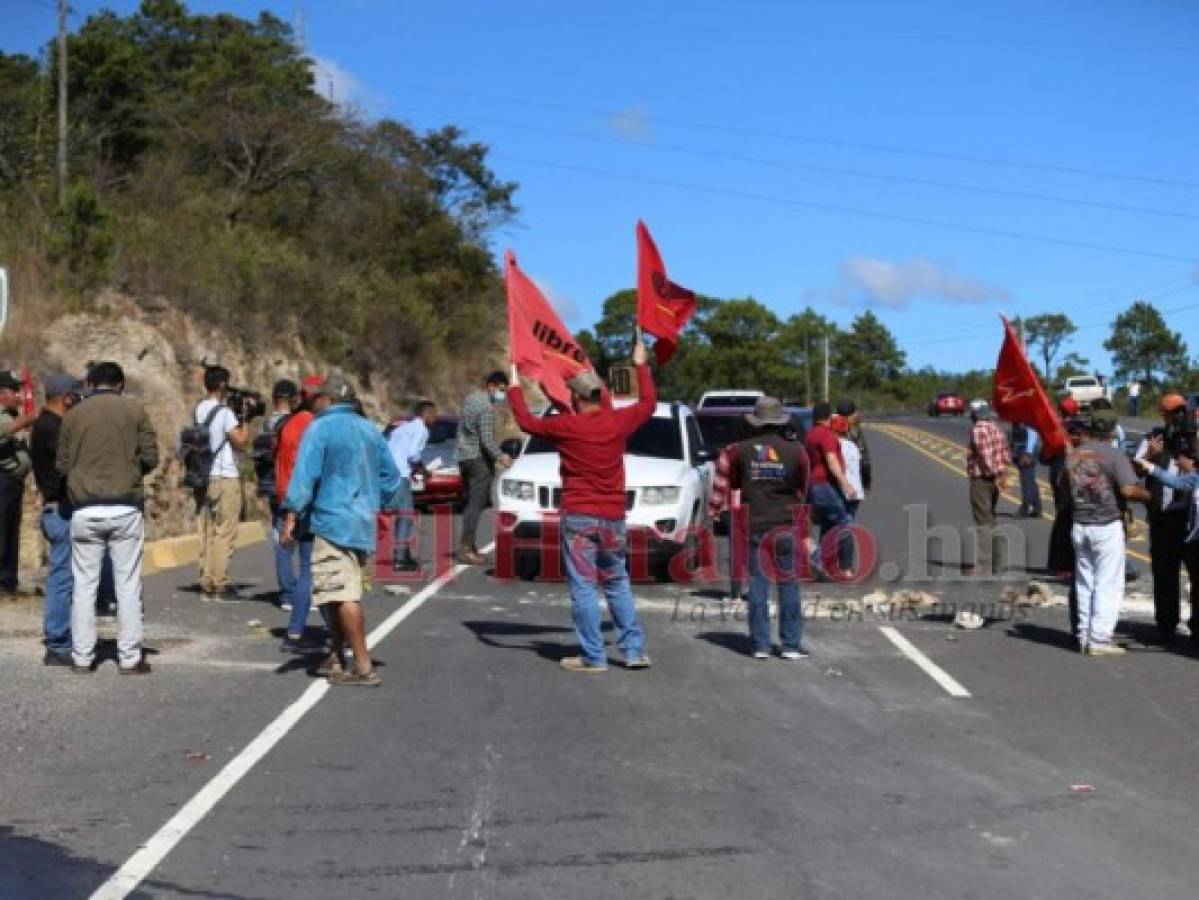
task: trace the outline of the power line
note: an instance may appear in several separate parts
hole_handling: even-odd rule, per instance
[[[1187,274],[1140,290],[1129,292],[1125,296],[1100,303],[1087,304],[1083,312],[1091,312],[1102,309],[1117,309],[1137,300],[1161,301],[1193,287],[1199,287],[1199,280],[1195,275]],[[972,326],[959,325],[947,329],[937,330],[922,329],[917,340],[904,343],[920,344],[965,339],[977,334],[977,329]],[[1091,327],[1091,322],[1083,324],[1076,323],[1077,327]],[[1069,314],[1069,309],[1057,310]],[[1106,319],[1100,324],[1107,323]]]
[[[674,180],[616,172],[591,167],[523,157],[503,153],[492,155],[497,159],[589,175],[734,198],[921,226],[1024,241],[1191,264],[1195,264],[1195,258],[1146,250],[1125,248],[1094,242],[957,223],[829,203],[768,195]]]
[[[472,121],[483,124],[570,139],[605,144],[635,147],[658,151],[681,153],[701,157],[762,165],[780,169],[813,171],[825,174],[840,175],[1016,199],[1040,201],[1120,212],[1151,215],[1199,222],[1199,214],[1056,195],[1007,189],[974,184],[964,184],[926,178],[868,171],[813,163],[790,161],[688,146],[644,142],[638,140],[561,130],[485,117],[473,116]]]
[[[642,116],[646,122],[667,126],[774,139],[907,156],[924,157],[941,160],[1123,181],[1128,181],[1180,188],[1199,189],[1199,182],[1134,173],[1116,172],[1069,165],[1023,160],[977,156],[929,148],[917,148],[758,128],[734,126],[648,115]],[[394,87],[409,91],[422,91],[539,108],[606,117],[619,116],[621,112],[556,102],[427,85],[393,83]]]

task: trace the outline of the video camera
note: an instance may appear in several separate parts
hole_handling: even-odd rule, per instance
[[[267,410],[266,401],[260,392],[242,388],[236,388],[231,386],[228,388],[227,403],[228,407],[237,415],[246,421],[250,421],[265,414]]]
[[[1194,455],[1198,442],[1196,419],[1186,410],[1171,417],[1162,430],[1165,446],[1169,453],[1173,456],[1182,453]]]

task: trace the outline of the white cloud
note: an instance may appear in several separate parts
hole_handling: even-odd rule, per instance
[[[317,93],[348,112],[362,111],[372,116],[381,114],[387,105],[385,99],[366,88],[356,76],[330,58],[313,56],[312,61],[312,70]]]
[[[647,107],[642,104],[623,109],[610,116],[608,123],[612,130],[620,137],[631,140],[649,141],[652,136]]]
[[[534,279],[534,282],[565,324],[573,328],[577,325],[581,312],[578,306],[572,298],[558,292],[546,282]]]
[[[981,304],[1006,300],[1010,295],[1006,290],[990,283],[958,274],[943,268],[927,260],[914,259],[895,262],[864,257],[853,257],[842,262],[840,269],[843,285],[851,295],[858,295],[866,304],[902,309],[923,298],[958,304]]]

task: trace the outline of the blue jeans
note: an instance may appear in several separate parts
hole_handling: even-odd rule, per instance
[[[290,603],[292,607],[287,631],[288,637],[299,637],[303,635],[311,605],[313,539],[309,537],[299,540],[290,548],[283,547],[280,540],[283,517],[282,513],[276,512],[271,533],[275,556],[276,571],[280,592],[280,601]]]
[[[414,526],[414,507],[410,478],[401,478],[399,487],[397,491],[397,513],[395,519],[395,547],[392,555],[398,558],[401,550],[411,550],[409,543]]]
[[[813,562],[823,568],[822,552],[825,537],[836,528],[845,528],[838,537],[837,546],[838,563],[842,571],[851,568],[853,552],[852,535],[847,528],[854,521],[846,507],[845,501],[840,491],[829,483],[816,483],[810,489],[808,497],[813,510],[815,521],[820,531],[818,548]]]
[[[65,655],[71,652],[71,639],[70,624],[73,584],[71,560],[70,520],[61,516],[56,505],[43,510],[41,521],[42,532],[49,544],[49,565],[45,583],[44,618],[44,631],[46,648],[51,652]]]
[[[598,602],[597,585],[603,590],[617,633],[617,643],[626,661],[644,656],[644,633],[638,619],[626,563],[627,544],[624,520],[603,519],[592,516],[568,514],[561,518],[562,551],[571,598],[572,616],[583,658],[591,665],[605,665],[607,661]]]
[[[769,532],[758,532],[750,535],[749,586],[746,600],[750,633],[754,652],[769,652],[771,645],[769,613],[770,586],[777,583],[779,611],[779,640],[782,651],[800,650],[804,625],[800,597],[799,570],[800,535],[793,529],[782,529],[773,533],[763,549],[764,539]]]

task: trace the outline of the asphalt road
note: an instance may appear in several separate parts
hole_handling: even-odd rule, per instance
[[[555,662],[574,649],[563,585],[498,581],[469,569],[435,591],[395,596],[376,589],[365,606],[372,627],[408,604],[414,608],[376,647],[384,684],[378,689],[332,689],[312,702],[239,780],[213,781],[280,713],[309,697],[316,682],[278,653],[273,635],[284,619],[268,602],[267,554],[261,548],[241,554],[235,572],[259,600],[203,605],[190,588],[195,572],[163,573],[147,589],[154,675],[121,677],[110,662],[91,677],[41,667],[25,609],[0,616],[0,754],[0,898],[87,898],[146,842],[170,849],[129,896],[210,898],[505,897],[785,898],[1193,898],[1199,711],[1193,702],[1196,657],[1138,646],[1123,660],[1093,660],[1068,652],[1063,611],[1034,611],[966,633],[942,620],[823,615],[809,622],[810,660],[748,660],[744,624],[700,588],[665,584],[638,586],[654,669],[579,676],[560,672]],[[959,601],[995,596],[1000,586],[965,582],[957,569],[965,550],[944,539],[913,552],[908,533],[912,506],[926,505],[930,523],[965,532],[966,484],[937,437],[963,439],[963,425],[914,419],[871,431],[878,486],[862,513],[893,573],[852,588],[809,585],[805,596],[835,600],[907,582]],[[213,794],[189,831],[163,836],[163,823]],[[1048,522],[1011,522],[1027,531],[1035,570]],[[1129,619],[1121,628],[1135,637],[1143,623]]]

